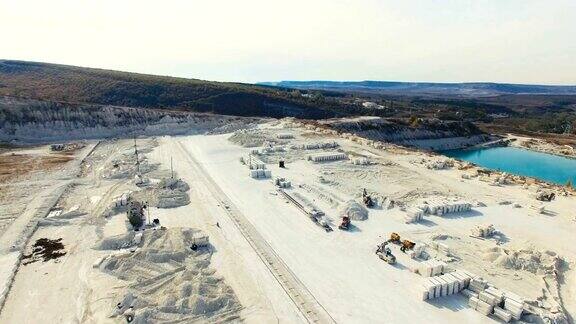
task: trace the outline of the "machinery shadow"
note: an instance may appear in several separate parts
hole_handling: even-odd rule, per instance
[[[508,242],[511,240],[505,234],[499,231],[497,231],[493,234],[492,238],[496,240],[498,244],[503,244]]]
[[[353,224],[350,224],[348,231],[351,232],[362,232],[362,230],[360,228]]]
[[[541,212],[541,214],[546,216],[553,217],[557,216],[558,214],[556,212],[548,210],[545,210]]]
[[[448,219],[456,219],[463,218],[476,217],[483,216],[483,213],[480,212],[475,210],[469,210],[471,211],[461,212],[451,213],[445,214],[441,216],[436,216]]]
[[[427,227],[430,227],[437,226],[437,223],[434,222],[428,219],[422,218],[418,223],[418,224],[423,225]]]
[[[401,270],[407,270],[408,268],[402,264],[397,262],[396,263],[392,265],[395,268]]]

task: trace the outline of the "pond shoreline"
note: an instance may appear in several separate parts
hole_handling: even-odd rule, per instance
[[[471,163],[480,167],[521,176],[530,177],[557,185],[565,185],[570,181],[573,185],[576,181],[576,159],[564,156],[531,150],[521,146],[497,146],[497,147],[471,148],[437,152],[448,157]]]

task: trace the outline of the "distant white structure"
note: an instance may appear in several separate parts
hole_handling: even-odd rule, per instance
[[[293,148],[296,149],[303,149],[307,150],[322,149],[335,148],[339,146],[338,143],[334,142],[325,142],[321,143],[309,143],[303,144],[299,146],[294,145]]]
[[[419,274],[424,277],[431,277],[441,275],[444,271],[444,269],[446,265],[444,262],[438,260],[430,259],[432,260],[427,260],[420,263],[417,268]]]
[[[367,101],[365,102],[363,102],[362,105],[364,108],[371,109],[384,109],[385,107],[376,103]]]
[[[291,186],[291,182],[286,180],[285,178],[277,177],[276,176],[275,183],[276,185],[281,188],[290,188]]]
[[[509,114],[505,113],[491,113],[493,114],[488,114],[489,117],[497,119],[502,118],[508,118],[509,116]]]
[[[367,165],[371,164],[371,162],[368,158],[362,157],[357,157],[355,158],[351,158],[350,162],[355,165]]]
[[[294,135],[290,133],[280,133],[275,136],[279,139],[290,139],[294,138]]]
[[[471,275],[461,271],[453,272],[437,276],[429,277],[422,286],[420,298],[423,300],[428,300],[458,293],[466,289],[471,279]]]
[[[124,192],[122,195],[114,198],[114,203],[115,207],[118,207],[127,206],[130,199],[130,192]]]
[[[465,212],[471,210],[471,204],[467,202],[461,201],[450,201],[432,200],[428,202],[428,213],[436,215],[441,216],[445,214],[459,212]]]
[[[347,155],[343,153],[322,153],[320,154],[310,155],[308,156],[308,160],[309,160],[316,163],[321,162],[335,161],[339,160],[343,160],[347,159]]]
[[[492,314],[506,322],[513,320],[519,320],[522,316],[525,305],[524,299],[513,293],[501,290],[493,286],[486,281],[479,277],[475,277],[470,280],[468,287],[461,292],[470,299],[468,305],[473,309],[487,316]]]
[[[256,179],[262,179],[271,178],[272,174],[271,175],[271,170],[256,169],[254,170],[250,170],[250,177]]]
[[[250,153],[248,156],[241,157],[240,159],[241,163],[245,164],[251,170],[256,170],[260,169],[262,170],[266,169],[265,163]]]
[[[416,207],[411,207],[406,210],[405,221],[405,223],[414,223],[418,222],[423,219],[423,217],[425,213],[425,211],[420,208]]]
[[[472,235],[478,237],[489,237],[493,236],[496,231],[493,225],[494,224],[486,224],[484,225],[477,225],[470,231],[472,231]]]

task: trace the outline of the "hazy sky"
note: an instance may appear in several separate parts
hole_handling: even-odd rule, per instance
[[[576,84],[576,0],[290,0],[196,0],[173,1],[122,0],[62,1],[0,0],[0,58],[39,61],[213,80],[250,82],[288,80],[387,80],[410,81],[483,81],[558,84]]]

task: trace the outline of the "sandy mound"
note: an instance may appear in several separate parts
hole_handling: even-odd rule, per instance
[[[227,139],[234,144],[240,145],[244,147],[253,147],[262,146],[266,140],[264,135],[255,130],[241,130],[234,132],[234,134]]]
[[[350,217],[351,220],[364,220],[368,218],[368,211],[364,206],[357,202],[353,200],[349,200],[351,201],[346,202],[341,208],[339,212],[340,216],[343,217],[345,216]]]
[[[157,169],[157,165],[149,163],[147,159],[141,155],[138,160],[139,164],[137,167],[136,158],[132,150],[128,153],[125,153],[121,159],[117,159],[113,160],[110,164],[106,165],[106,168],[103,172],[102,177],[106,179],[122,179],[134,177],[137,173],[138,169],[140,174],[145,174]]]
[[[178,191],[185,192],[189,190],[190,188],[188,184],[182,180],[181,179],[169,178],[164,178],[158,183],[158,187],[161,189],[173,190]]]
[[[174,190],[160,190],[157,195],[158,200],[157,207],[160,208],[173,208],[186,205],[190,203],[189,195],[185,192]]]
[[[553,251],[546,251],[542,252],[530,249],[518,250],[509,250],[497,247],[493,247],[484,251],[482,258],[487,261],[491,262],[496,266],[508,269],[529,271],[528,272],[536,274],[543,274],[550,273],[559,267],[561,260]]]
[[[187,193],[190,188],[187,183],[180,179],[169,178],[165,178],[160,181],[158,185],[158,189],[155,193],[157,200],[156,206],[159,208],[173,208],[186,205],[190,203],[190,199]]]
[[[176,228],[165,230],[144,231],[142,246],[133,253],[114,255],[105,260],[99,269],[129,283],[127,290],[116,297],[111,317],[133,316],[133,323],[198,322],[221,322],[238,320],[241,307],[232,289],[220,278],[214,275],[214,270],[209,268],[211,255],[209,248],[190,249],[202,233],[189,229]]]
[[[234,132],[241,130],[249,129],[253,128],[258,125],[252,121],[248,121],[240,119],[236,120],[231,120],[229,121],[225,124],[221,126],[215,128],[207,132],[207,134],[211,135],[224,134]]]
[[[124,234],[118,235],[106,238],[100,241],[93,249],[100,250],[116,250],[130,247],[135,244],[134,239],[136,233],[131,231]]]

